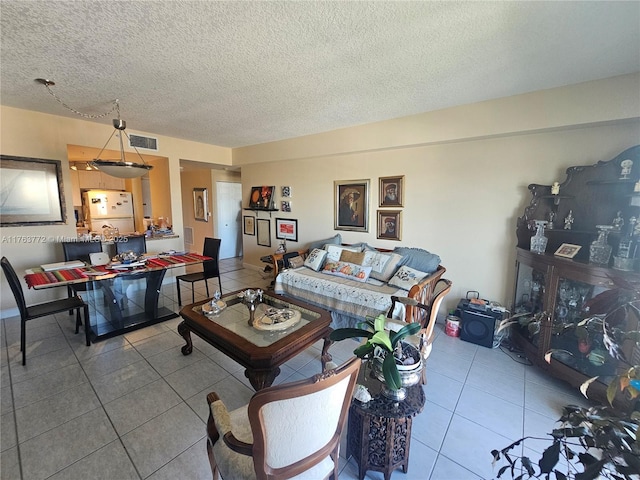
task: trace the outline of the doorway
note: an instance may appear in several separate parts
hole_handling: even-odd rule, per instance
[[[242,256],[242,240],[241,231],[242,211],[241,207],[242,201],[242,188],[241,183],[232,182],[216,181],[216,198],[218,226],[218,237],[222,240],[219,259],[238,257]]]

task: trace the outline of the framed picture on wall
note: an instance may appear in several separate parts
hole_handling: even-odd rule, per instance
[[[250,197],[249,208],[260,210],[261,209],[265,210],[274,208],[274,196],[275,186],[256,186],[252,187]]]
[[[404,185],[404,176],[395,176],[393,177],[379,177],[379,207],[403,207]]]
[[[382,239],[397,240],[401,240],[401,210],[392,211],[394,210],[377,210],[377,238]]]
[[[270,221],[266,219],[257,219],[257,244],[261,246],[271,247],[270,228]]]
[[[334,229],[339,230],[347,230],[368,232],[369,198],[369,186],[370,180],[365,180],[334,181],[335,198],[334,199]]]
[[[276,238],[279,239],[289,240],[294,242],[298,242],[298,235],[297,220],[290,219],[276,218]]]
[[[207,207],[208,203],[207,188],[193,188],[194,210],[194,220],[208,222]]]
[[[0,186],[2,197],[0,205],[0,225],[5,226],[51,225],[66,223],[66,209],[62,186],[62,179],[61,162],[57,160],[51,160],[0,155]]]
[[[255,231],[255,217],[251,216],[245,216],[243,217],[244,223],[243,234],[248,235],[255,236],[256,232]]]

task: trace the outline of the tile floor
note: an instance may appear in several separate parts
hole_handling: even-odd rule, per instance
[[[243,374],[243,369],[194,335],[194,353],[184,357],[180,351],[183,341],[176,331],[179,318],[85,347],[82,333],[74,335],[73,317],[64,314],[29,322],[27,338],[27,366],[21,366],[19,351],[19,320],[15,317],[1,320],[1,403],[0,476],[2,480],[51,480],[211,479],[206,452],[205,425],[207,415],[206,394],[211,391],[218,392],[231,410],[247,402],[253,392]],[[489,450],[504,447],[525,433],[543,435],[551,429],[565,403],[585,403],[577,391],[548,377],[513,354],[477,346],[445,335],[441,324],[427,368],[426,404],[423,412],[413,420],[409,473],[393,472],[392,480],[453,480],[494,478]],[[271,281],[259,272],[242,268],[240,261],[234,259],[222,261],[224,292],[250,286],[263,288]],[[285,364],[276,384],[303,378],[320,371],[320,343]],[[349,340],[332,345],[331,352],[338,363],[350,357],[354,344]],[[355,462],[341,458],[340,480],[358,479]],[[381,473],[369,472],[365,478],[381,480]]]

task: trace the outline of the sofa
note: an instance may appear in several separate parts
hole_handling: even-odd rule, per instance
[[[433,297],[435,286],[446,270],[440,263],[440,257],[423,249],[406,247],[397,247],[392,250],[373,247],[365,243],[357,244],[342,244],[340,234],[330,238],[314,242],[306,249],[273,256],[273,267],[275,274],[274,289],[276,293],[301,300],[331,312],[333,328],[354,327],[368,316],[375,317],[381,313],[387,314],[392,304],[391,296],[409,297],[429,306]],[[392,317],[423,322],[424,310],[397,304]]]

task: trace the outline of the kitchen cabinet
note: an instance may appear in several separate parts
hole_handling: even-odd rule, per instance
[[[125,190],[125,181],[124,179],[111,176],[97,170],[77,170],[78,177],[79,189],[93,189],[116,190]]]
[[[588,388],[589,398],[606,403],[606,386],[615,374],[627,369],[628,365],[609,356],[603,341],[602,325],[592,321],[588,328],[584,320],[591,317],[588,304],[589,300],[606,291],[613,293],[618,302],[622,302],[627,294],[616,287],[622,282],[640,283],[640,229],[633,228],[640,215],[640,207],[634,186],[640,177],[640,145],[625,151],[612,160],[589,166],[570,167],[557,195],[551,194],[551,186],[529,184],[532,198],[522,217],[518,218],[514,293],[512,312],[521,315],[511,329],[512,338],[523,350],[526,357],[552,375],[567,381],[576,388],[593,376],[600,377]],[[600,265],[589,263],[590,244],[597,238],[597,225],[613,225],[621,217],[626,224],[611,231],[608,240],[613,252],[608,263]],[[530,251],[530,240],[535,231],[534,224],[536,220],[553,221],[553,227],[544,231],[548,241],[546,252],[539,254]],[[623,353],[631,364],[640,364],[640,351],[630,339],[623,344]],[[639,329],[635,319],[622,315],[610,320],[612,325],[626,331]],[[553,255],[563,242],[582,247],[572,259]],[[613,260],[624,254],[620,240],[628,241],[631,235],[630,259],[621,271],[621,263]],[[619,395],[616,401],[618,406],[628,408],[633,402]],[[565,230],[564,220],[570,211],[574,219]],[[554,352],[549,359],[545,358],[550,351]]]

